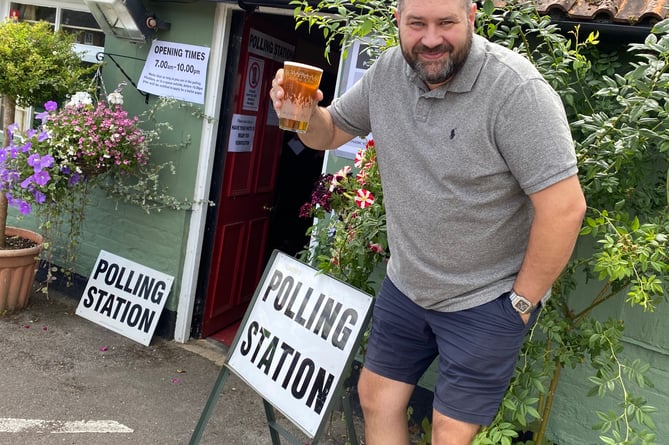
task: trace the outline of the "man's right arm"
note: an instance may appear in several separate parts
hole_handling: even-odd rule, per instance
[[[335,125],[330,114],[325,107],[316,106],[312,113],[307,132],[303,133],[298,133],[298,136],[303,143],[312,149],[323,150],[333,149],[338,147],[353,139],[355,136],[344,131]],[[281,107],[284,91],[282,87],[283,81],[283,69],[279,69],[276,74],[272,82],[272,88],[270,91],[270,96],[275,110],[278,114]],[[319,89],[316,93],[317,103],[323,99],[323,92]]]
[[[354,138],[354,136],[342,130],[334,124],[332,117],[325,107],[316,107],[310,119],[307,132],[297,134],[301,141],[310,148],[321,150],[334,149],[344,144]]]

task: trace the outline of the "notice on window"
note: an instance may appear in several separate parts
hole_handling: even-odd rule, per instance
[[[251,152],[253,148],[253,144],[256,124],[256,116],[234,114],[232,118],[228,147],[228,152]]]
[[[337,88],[339,96],[352,87],[363,75],[367,69],[370,61],[370,57],[365,51],[365,47],[364,43],[358,40],[353,43],[349,51],[349,56],[344,60]],[[372,138],[371,132],[366,138],[357,137],[336,149],[333,153],[337,156],[349,159],[355,159],[356,155],[360,150],[365,148],[367,140]]]
[[[171,289],[173,277],[102,250],[100,252],[77,309],[76,314],[108,329],[147,346],[150,342]]]
[[[243,109],[249,111],[258,111],[263,77],[264,65],[264,60],[253,57],[249,57],[243,99]]]
[[[210,49],[206,47],[154,40],[138,83],[138,89],[151,94],[173,98],[200,104],[204,104],[206,75]]]

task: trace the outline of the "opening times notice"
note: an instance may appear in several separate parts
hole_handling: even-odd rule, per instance
[[[204,103],[206,75],[210,49],[206,47],[155,40],[154,39],[138,84],[138,89],[151,94],[173,98],[200,104]]]

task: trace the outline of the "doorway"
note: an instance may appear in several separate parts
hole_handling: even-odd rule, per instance
[[[208,213],[192,333],[196,337],[214,337],[229,343],[253,296],[256,287],[272,251],[277,249],[294,257],[309,243],[306,234],[312,220],[299,217],[300,206],[310,200],[312,188],[322,171],[324,153],[304,147],[294,133],[281,131],[269,98],[272,78],[285,58],[322,67],[324,71],[321,85],[325,98],[321,105],[328,105],[334,95],[338,58],[335,53],[330,56],[331,64],[325,60],[323,38],[319,35],[308,35],[305,30],[295,30],[293,17],[253,13],[237,12],[233,14],[215,159],[210,199],[216,204]]]

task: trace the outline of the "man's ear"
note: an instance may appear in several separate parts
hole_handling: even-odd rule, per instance
[[[473,3],[470,10],[469,15],[469,21],[473,24],[475,23],[477,8],[477,4],[475,3]]]

